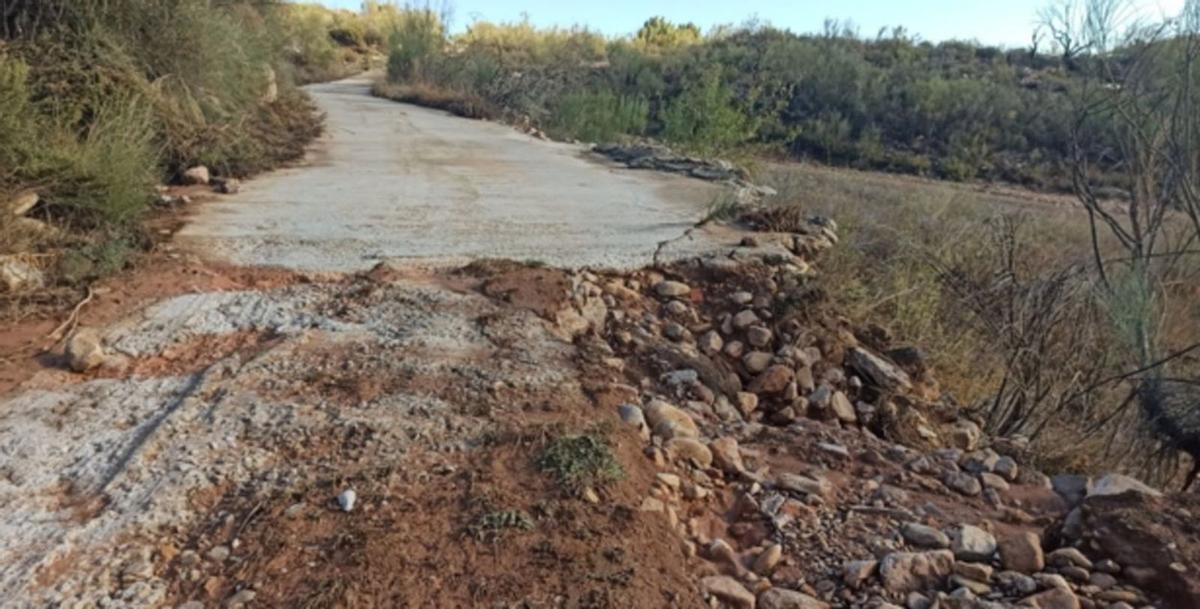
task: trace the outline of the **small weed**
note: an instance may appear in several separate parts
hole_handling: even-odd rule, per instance
[[[696,226],[703,226],[713,222],[722,222],[731,220],[737,217],[741,211],[741,207],[735,197],[728,193],[722,193],[709,203],[708,207],[705,214]]]
[[[781,232],[802,233],[807,229],[809,216],[803,206],[796,204],[781,204],[754,210],[740,217],[741,221],[755,230],[767,232]]]
[[[525,512],[521,510],[499,510],[485,513],[479,517],[467,527],[467,533],[478,541],[482,542],[493,541],[507,531],[514,530],[528,531],[534,529],[534,523],[531,517]]]
[[[623,469],[617,460],[606,440],[596,435],[562,436],[552,441],[543,452],[537,463],[540,469],[551,476],[561,485],[572,492],[579,492],[588,487],[602,486],[620,479],[625,475]]]

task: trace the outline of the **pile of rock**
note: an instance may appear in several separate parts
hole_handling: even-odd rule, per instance
[[[1078,609],[1082,607],[1125,609],[1144,606],[1149,602],[1146,595],[1131,583],[1121,581],[1122,566],[1111,560],[1093,562],[1077,549],[1066,546],[1044,555],[1041,538],[1029,531],[1011,533],[997,537],[982,528],[970,525],[959,525],[944,531],[918,523],[906,523],[899,532],[911,549],[890,553],[879,559],[849,561],[844,568],[846,586],[867,592],[876,607],[904,607],[911,609],[938,607],[973,609],[1006,609],[1020,606],[1044,609]]]
[[[1092,560],[1070,545],[1045,554],[1041,526],[1062,514],[1049,478],[1018,462],[1027,442],[1018,437],[989,442],[978,425],[939,401],[936,384],[917,349],[891,347],[879,331],[862,331],[824,310],[809,290],[814,258],[837,242],[836,224],[811,218],[790,234],[755,233],[727,257],[676,265],[670,272],[580,273],[572,288],[571,335],[597,365],[620,379],[603,388],[623,422],[635,429],[659,474],[640,505],[642,513],[662,516],[680,535],[683,556],[698,561],[703,592],[713,606],[737,607],[1002,609],[1011,607],[1128,609],[1148,606],[1158,595],[1148,593],[1117,559]],[[1118,487],[1110,481],[1084,483],[1085,492]]]
[[[745,180],[748,176],[746,171],[724,160],[711,160],[678,154],[662,144],[645,142],[633,144],[606,144],[593,146],[593,151],[634,169],[644,169],[683,174],[705,180],[716,181]]]

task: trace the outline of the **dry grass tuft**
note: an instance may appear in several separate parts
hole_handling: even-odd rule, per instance
[[[462,117],[475,119],[492,120],[499,115],[487,102],[476,96],[455,92],[426,83],[408,84],[395,84],[382,79],[373,84],[372,93],[376,96],[404,103],[408,103],[443,110]]]

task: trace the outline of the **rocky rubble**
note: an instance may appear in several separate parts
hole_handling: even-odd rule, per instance
[[[714,181],[744,180],[749,176],[744,170],[736,167],[731,163],[721,160],[711,160],[677,154],[666,146],[658,143],[615,144],[594,145],[593,151],[634,169],[643,169],[683,174],[702,179]]]
[[[976,424],[943,401],[916,348],[890,344],[885,332],[858,329],[826,309],[810,280],[816,255],[837,243],[836,224],[813,218],[790,234],[757,234],[725,257],[630,274],[582,274],[575,304],[603,302],[606,322],[578,338],[595,365],[607,369],[611,382],[595,391],[623,396],[615,408],[645,443],[645,453],[672,481],[653,485],[641,509],[662,516],[680,533],[683,556],[699,560],[702,592],[714,607],[964,608],[1120,609],[1170,605],[1116,559],[1094,562],[1072,545],[1047,536],[1046,528],[1070,508],[1070,500],[1053,491],[1050,479],[1016,461],[1021,438],[991,444]],[[1084,485],[1086,492],[1144,491],[1144,486],[1109,482]]]
[[[1197,605],[1195,503],[1163,495],[1126,476],[1047,478],[1024,461],[1021,438],[991,438],[941,394],[918,349],[895,343],[882,328],[858,328],[829,308],[814,281],[819,254],[838,243],[836,222],[790,217],[791,231],[754,233],[726,254],[637,272],[562,271],[487,261],[418,285],[383,268],[338,284],[306,281],[267,292],[253,290],[177,295],[102,333],[79,332],[68,343],[68,363],[89,375],[107,374],[113,355],[127,364],[173,358],[195,346],[251,333],[263,339],[171,366],[162,378],[90,379],[49,392],[29,391],[7,402],[9,428],[0,428],[0,452],[20,457],[0,473],[0,500],[9,510],[0,530],[18,541],[5,549],[0,588],[60,606],[286,606],[292,601],[401,598],[412,606],[446,606],[467,596],[528,606],[698,606],[773,609],[1012,609],[1181,609]],[[537,494],[545,476],[529,471],[527,447],[559,429],[589,429],[598,419],[615,429],[611,438],[629,475],[618,487]],[[523,533],[491,545],[462,535],[476,512]],[[59,523],[81,518],[68,537]],[[48,548],[30,559],[27,547]]]
[[[743,205],[752,205],[776,193],[771,188],[750,183],[747,171],[727,161],[719,159],[709,159],[678,154],[665,145],[654,142],[640,142],[632,144],[605,144],[592,146],[592,151],[633,169],[642,169],[681,174],[704,180],[728,183],[732,187],[736,201]]]

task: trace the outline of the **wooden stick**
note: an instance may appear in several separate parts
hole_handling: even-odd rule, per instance
[[[49,345],[52,347],[60,342],[73,331],[78,322],[79,314],[83,307],[93,299],[94,293],[91,287],[88,285],[86,297],[75,306],[67,319],[47,336],[54,341]]]

